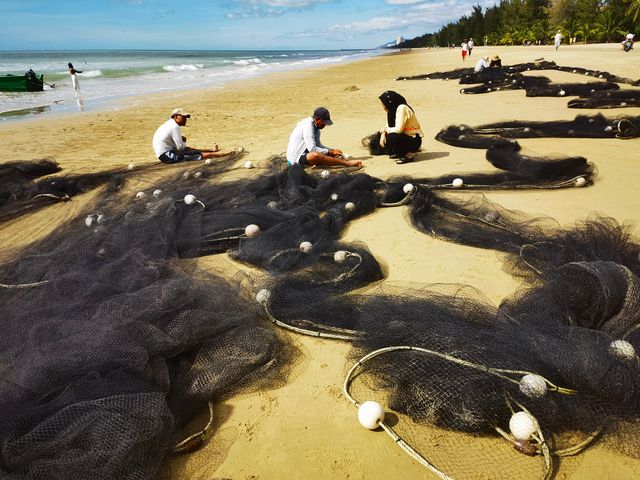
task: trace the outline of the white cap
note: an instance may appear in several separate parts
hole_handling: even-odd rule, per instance
[[[171,114],[171,118],[178,115],[182,116],[186,118],[190,118],[190,114],[186,113],[187,112],[183,109],[181,108],[177,108],[173,110]]]

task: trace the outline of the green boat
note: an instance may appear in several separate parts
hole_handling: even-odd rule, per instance
[[[43,91],[44,79],[44,75],[37,75],[31,71],[23,75],[0,75],[0,92],[24,92]]]

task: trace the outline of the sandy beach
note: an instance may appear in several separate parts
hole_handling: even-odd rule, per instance
[[[193,115],[183,132],[191,146],[204,147],[217,143],[224,149],[242,146],[249,152],[237,165],[249,160],[262,167],[271,155],[284,153],[292,127],[321,104],[329,108],[335,124],[323,130],[322,142],[363,160],[365,173],[383,179],[394,175],[425,176],[495,170],[484,158],[485,151],[452,147],[433,139],[448,124],[476,125],[505,120],[565,120],[596,111],[567,109],[567,98],[527,97],[522,89],[484,95],[460,95],[458,81],[394,81],[398,77],[472,66],[482,56],[499,54],[505,66],[541,58],[558,64],[602,70],[627,78],[640,79],[639,52],[622,53],[617,44],[563,46],[556,52],[552,46],[528,47],[475,47],[472,58],[463,65],[458,50],[436,49],[397,53],[345,64],[285,72],[231,83],[221,89],[195,90],[126,99],[116,111],[84,112],[0,124],[0,162],[48,158],[57,161],[66,173],[88,172],[132,164],[139,166],[157,163],[150,145],[153,133],[175,107],[182,107]],[[291,337],[302,353],[283,387],[227,399],[216,406],[214,432],[201,449],[187,456],[168,457],[157,477],[164,479],[340,479],[437,478],[403,452],[383,431],[367,431],[358,424],[356,410],[342,395],[342,385],[349,366],[347,344],[297,336]],[[475,286],[495,305],[519,287],[519,281],[504,271],[497,252],[456,245],[429,237],[412,228],[406,216],[406,207],[381,209],[348,225],[343,239],[364,242],[386,270],[386,281],[401,285],[453,283]],[[596,211],[633,225],[635,234],[640,217],[640,198],[634,181],[640,171],[640,140],[546,138],[519,140],[530,153],[583,155],[598,168],[595,184],[588,188],[487,192],[486,197],[509,209],[552,217],[566,227]],[[360,139],[384,126],[386,116],[377,98],[386,89],[400,92],[417,112],[425,134],[421,152],[413,163],[398,166],[386,156],[370,158]],[[557,479],[627,479],[640,477],[640,460],[619,453],[603,442],[572,458],[562,460]],[[0,234],[0,248],[3,254],[41,237],[82,210],[92,193],[46,208],[5,225]],[[262,275],[223,254],[199,259],[200,268]],[[468,436],[455,454],[463,461],[479,457],[487,445]],[[567,73],[546,70],[540,74],[562,81],[588,81]],[[640,108],[602,110],[606,116],[640,115]],[[474,474],[476,478],[496,478],[481,459]],[[239,169],[233,175],[254,175],[260,171]],[[144,180],[152,184],[154,172],[149,172]],[[506,457],[499,470],[511,468]],[[432,442],[438,431],[423,441]]]

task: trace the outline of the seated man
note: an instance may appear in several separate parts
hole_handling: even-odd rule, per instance
[[[175,108],[171,114],[170,119],[163,123],[155,132],[152,143],[154,151],[158,159],[163,163],[171,164],[186,161],[194,161],[213,158],[223,157],[235,152],[234,150],[226,152],[221,152],[216,144],[213,149],[197,149],[191,148],[186,145],[186,138],[181,135],[180,127],[185,126],[190,115],[180,108]]]
[[[489,67],[489,58],[490,57],[486,56],[479,59],[474,69],[474,72],[479,72]]]
[[[304,119],[298,122],[290,137],[287,150],[287,162],[289,166],[298,164],[302,166],[313,165],[343,166],[358,167],[362,165],[360,161],[349,161],[344,159],[342,151],[329,148],[321,144],[320,139],[320,132],[325,126],[334,124],[330,118],[330,113],[325,107],[317,107],[312,116]]]
[[[490,67],[502,67],[502,63],[500,58],[498,55],[494,55],[491,60],[489,66]]]

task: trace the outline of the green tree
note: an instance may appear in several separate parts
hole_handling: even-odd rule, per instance
[[[593,23],[586,22],[582,23],[576,32],[576,35],[582,37],[585,43],[588,43],[589,39],[596,35],[598,31]]]
[[[607,42],[611,42],[614,38],[625,34],[624,30],[622,26],[624,19],[615,16],[612,10],[606,7],[599,15],[595,24],[596,31],[600,36],[600,38]]]

